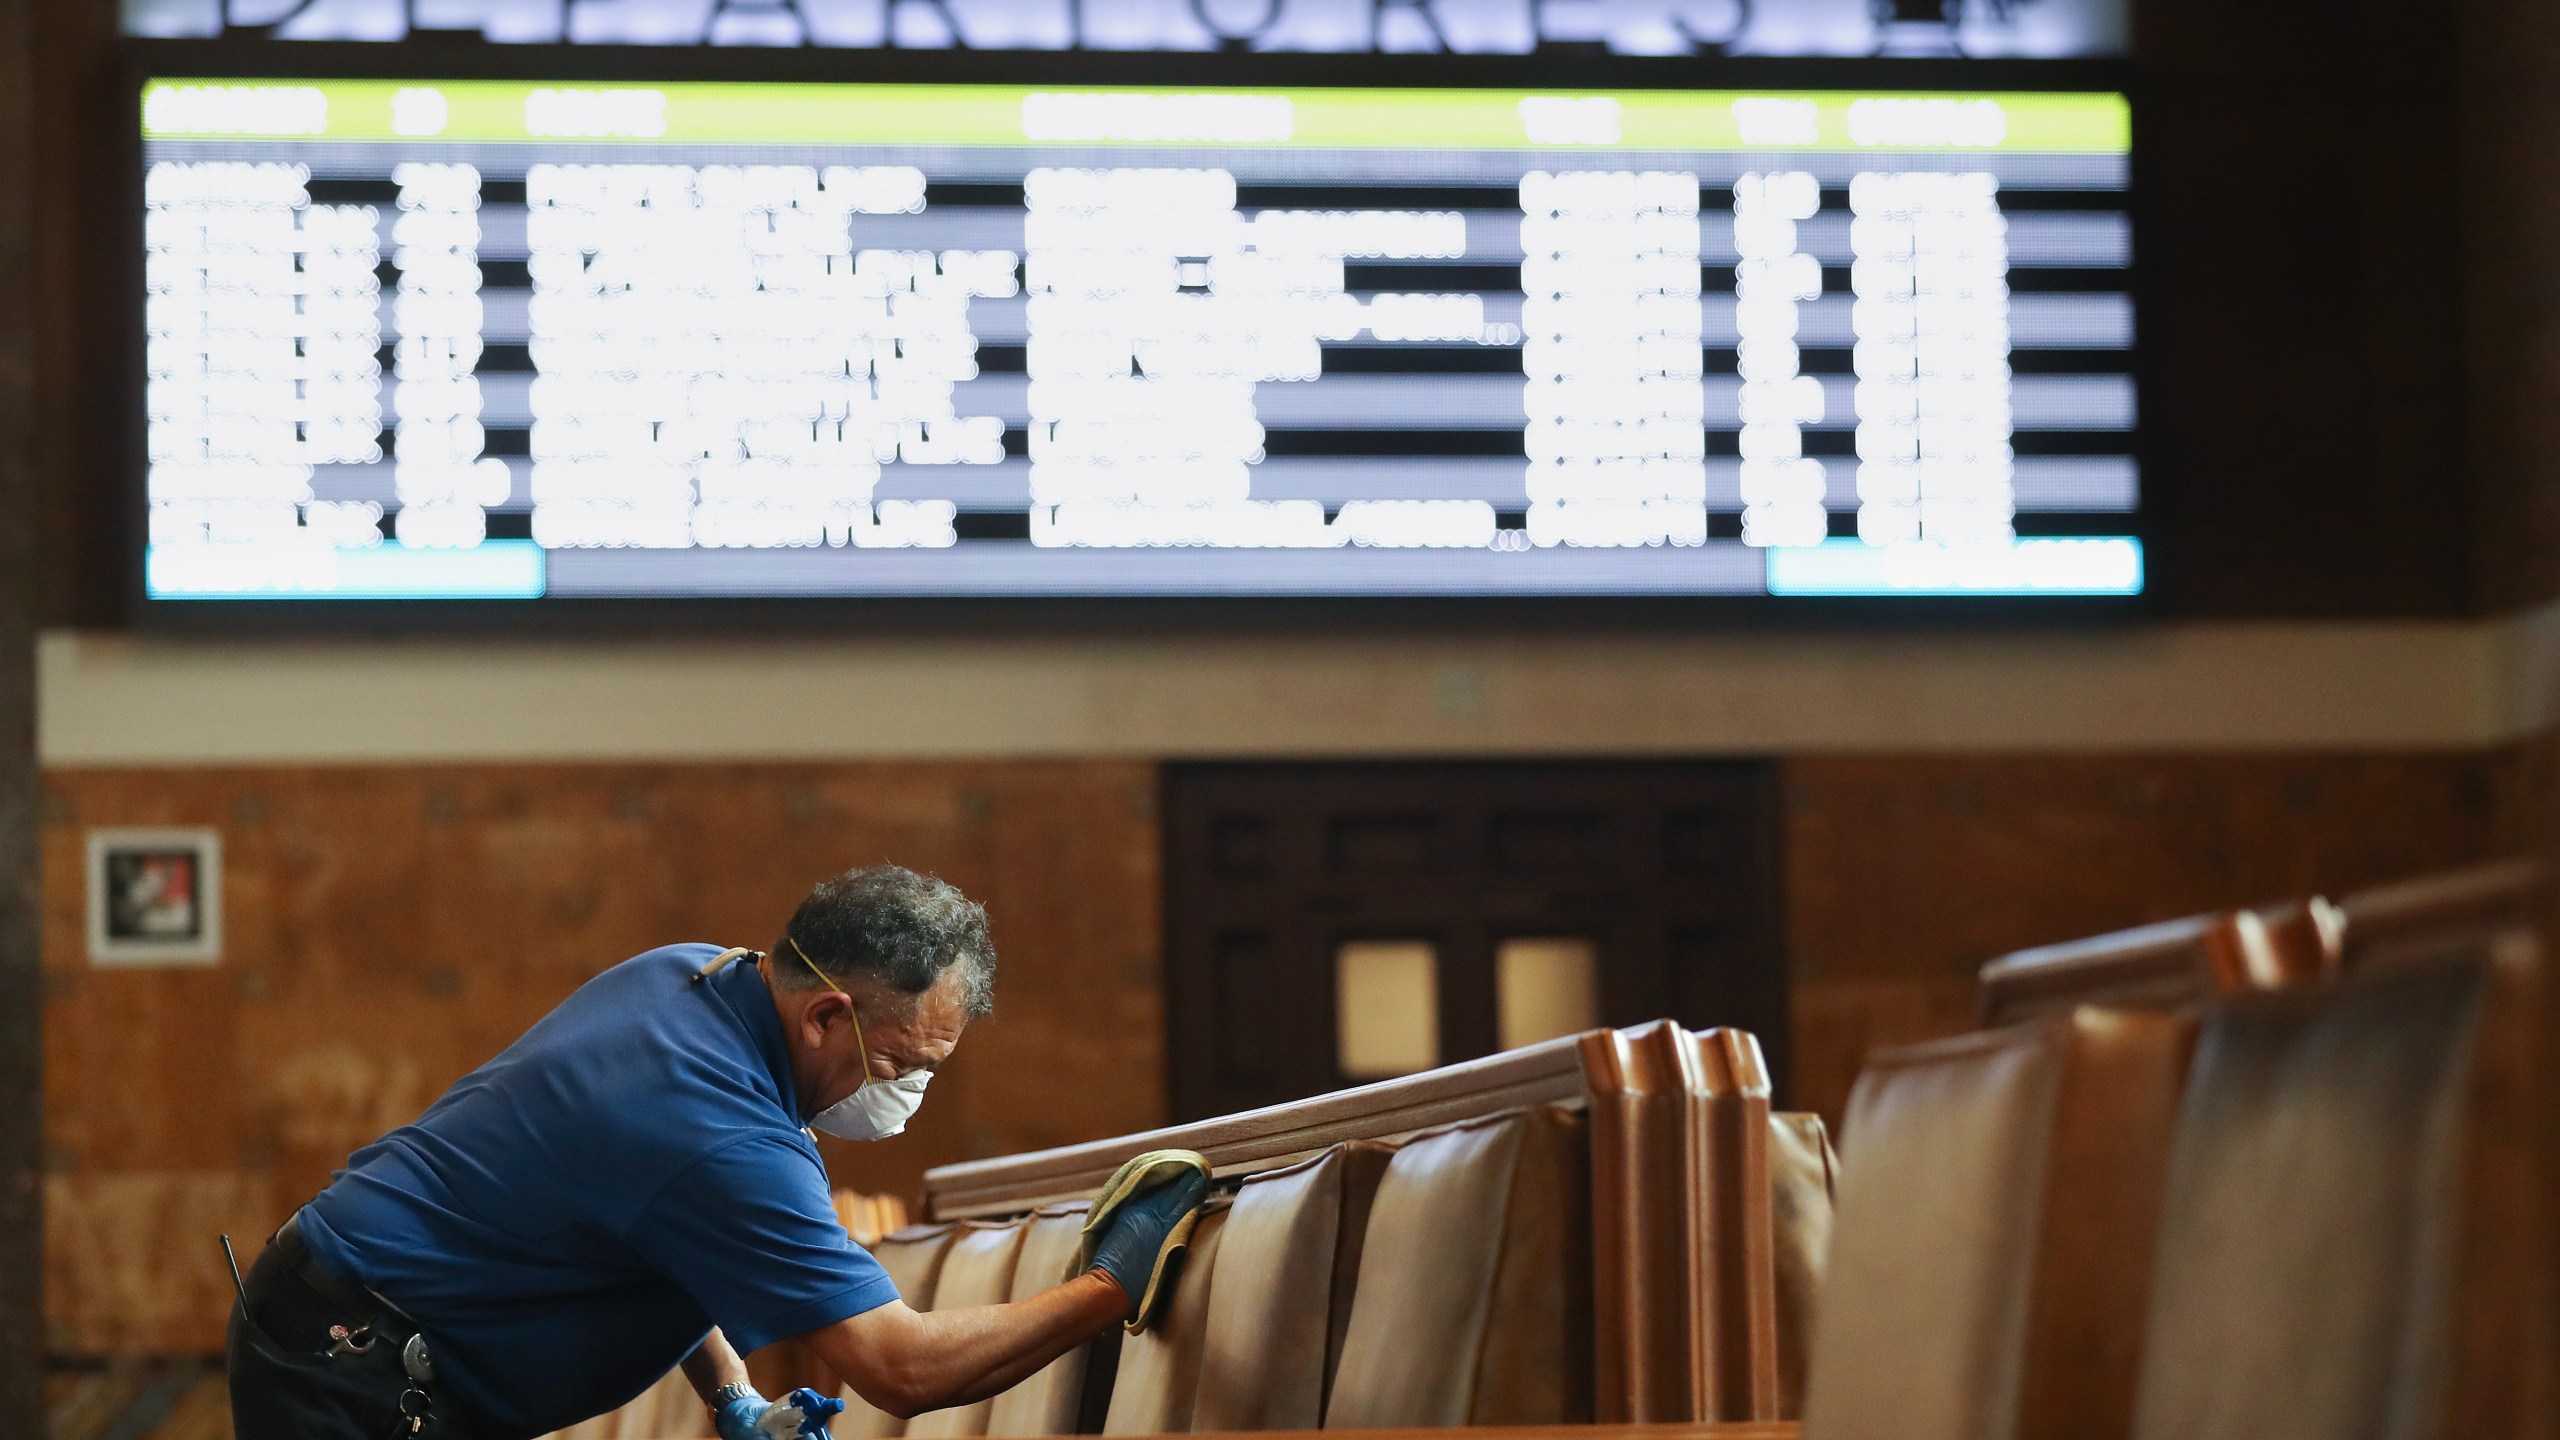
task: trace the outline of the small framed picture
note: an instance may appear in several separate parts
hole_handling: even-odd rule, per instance
[[[212,829],[92,829],[87,834],[87,927],[90,958],[95,965],[213,965],[222,958],[220,833]]]

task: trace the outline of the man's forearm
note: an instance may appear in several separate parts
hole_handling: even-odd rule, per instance
[[[983,1374],[946,1402],[949,1406],[968,1404],[1000,1393],[1023,1381],[1064,1354],[1106,1330],[1126,1313],[1127,1301],[1119,1286],[1105,1276],[1089,1274],[1026,1302],[1058,1296],[1063,1326],[1056,1337],[1044,1335],[1042,1343]],[[987,1306],[983,1313],[1016,1308]],[[972,1312],[952,1312],[955,1319]]]
[[[1117,1282],[1092,1272],[1016,1303],[920,1313],[899,1305],[853,1318],[803,1337],[865,1399],[891,1413],[904,1415],[969,1403],[1000,1393],[1121,1320],[1129,1304]]]
[[[680,1363],[680,1369],[707,1407],[716,1389],[728,1383],[748,1380],[749,1376],[743,1361],[721,1332],[715,1327],[699,1346]]]

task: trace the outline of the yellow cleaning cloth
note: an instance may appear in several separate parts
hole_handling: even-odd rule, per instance
[[[1119,1167],[1101,1189],[1085,1220],[1080,1265],[1089,1265],[1095,1248],[1119,1208],[1132,1198],[1193,1172],[1207,1178],[1211,1170],[1204,1156],[1189,1150],[1163,1150],[1140,1153]],[[1144,1330],[1153,1322],[1171,1293],[1178,1270],[1174,1263],[1185,1250],[1199,1217],[1196,1208],[1171,1228],[1153,1263],[1145,1287],[1126,1329],[1133,1334]]]

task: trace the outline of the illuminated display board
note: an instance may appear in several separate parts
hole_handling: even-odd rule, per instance
[[[766,597],[1568,596],[2137,593],[2140,589],[2126,100],[2116,93],[322,80],[184,77],[142,86],[148,596],[154,600]]]

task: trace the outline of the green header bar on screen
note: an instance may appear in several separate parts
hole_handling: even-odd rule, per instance
[[[1403,90],[1332,88],[1129,88],[771,83],[612,84],[568,82],[153,79],[141,92],[144,135],[155,138],[238,138],[434,142],[1118,146],[1540,150],[2125,153],[2129,147],[2129,106],[2120,93]]]

